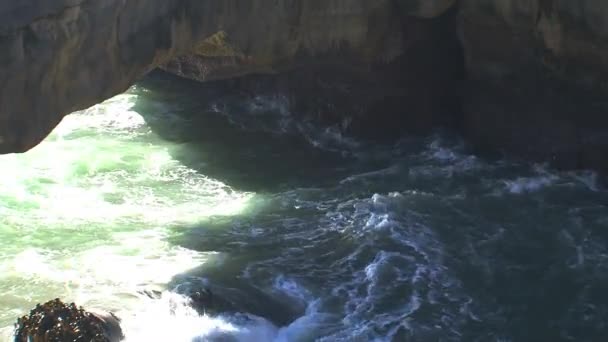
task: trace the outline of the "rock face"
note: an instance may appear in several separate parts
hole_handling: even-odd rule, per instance
[[[90,106],[120,92],[158,65],[178,75],[203,81],[231,78],[252,74],[282,74],[276,81],[303,95],[322,88],[327,98],[346,103],[356,114],[348,128],[353,132],[368,137],[392,136],[408,132],[425,132],[438,125],[457,128],[480,149],[551,162],[562,167],[608,169],[608,121],[603,114],[608,107],[604,102],[608,72],[608,2],[601,0],[166,0],[30,0],[18,1],[0,0],[0,153],[22,152],[39,143],[66,114]],[[318,112],[319,116],[339,123],[334,110]],[[314,98],[305,96],[296,102],[306,110]],[[351,84],[348,93],[339,84]]]
[[[377,62],[389,62],[402,53],[405,36],[401,26],[402,18],[407,14],[429,16],[439,13],[454,1],[444,0],[424,1],[420,0],[378,1],[356,0],[121,0],[29,0],[19,1],[1,0],[0,6],[0,153],[25,151],[39,143],[66,114],[92,105],[123,91],[140,77],[157,66],[191,51],[210,60],[200,71],[205,79],[232,77],[253,72],[272,72],[323,56],[342,62],[343,57],[368,67]],[[407,36],[416,39],[414,32]]]
[[[585,85],[597,85],[605,79],[608,73],[608,2],[600,0],[582,0],[578,1],[558,0],[462,0],[461,15],[470,74],[474,77],[491,75],[495,78],[502,78],[515,72],[524,73],[542,66],[555,77]]]
[[[152,67],[155,59],[161,59],[175,50],[187,49],[187,42],[171,40],[173,11],[177,11],[177,2],[125,1],[46,0],[7,1],[0,3],[0,109],[0,153],[21,152],[33,147],[50,132],[67,113],[84,108],[125,89],[136,79]],[[156,30],[151,27],[155,24],[164,25],[164,29]],[[184,34],[189,32],[174,32]]]
[[[459,108],[458,94],[452,91],[464,78],[464,64],[457,33],[454,29],[456,22],[456,11],[444,11],[452,1],[422,2],[423,6],[407,8],[389,1],[363,2],[357,6],[352,0],[346,8],[327,8],[328,2],[306,1],[301,8],[287,7],[274,10],[281,12],[267,25],[258,25],[254,22],[245,22],[249,29],[246,33],[221,31],[200,42],[190,54],[178,57],[161,67],[177,75],[203,82],[238,77],[232,85],[247,91],[273,88],[290,97],[291,112],[330,124],[340,124],[346,130],[360,137],[384,140],[390,140],[404,133],[427,133],[438,125],[452,125]],[[258,14],[254,8],[252,18],[262,17],[271,8],[262,8]],[[272,75],[260,77],[241,77],[252,74]],[[256,46],[257,37],[264,37]],[[436,18],[425,18],[437,14]]]
[[[500,150],[510,155],[521,156],[540,161],[549,161],[560,168],[591,168],[608,171],[608,103],[606,99],[608,72],[608,2],[601,0],[463,0],[461,4],[460,22],[467,67],[467,80],[462,127],[466,134],[475,145],[487,150]]]

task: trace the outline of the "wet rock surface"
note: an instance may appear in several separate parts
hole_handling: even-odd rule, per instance
[[[25,342],[29,341],[40,342],[62,341],[85,342],[111,342],[120,341],[123,337],[118,318],[112,314],[99,312],[95,313],[88,312],[72,303],[68,304],[56,299],[36,306],[28,315],[18,319],[15,334],[15,342]]]

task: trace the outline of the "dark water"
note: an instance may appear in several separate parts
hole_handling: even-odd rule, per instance
[[[89,160],[98,158],[90,153],[77,154],[89,171],[75,175],[76,189],[100,189],[90,178],[120,174],[115,183],[122,191],[110,191],[101,199],[124,210],[115,220],[96,220],[96,216],[79,217],[81,239],[99,241],[74,249],[53,247],[60,242],[44,242],[35,259],[80,275],[92,273],[86,262],[67,263],[56,252],[68,249],[67,255],[87,261],[91,250],[123,243],[142,235],[153,236],[111,252],[110,268],[117,268],[116,262],[137,264],[123,282],[94,275],[94,283],[106,278],[108,291],[90,290],[83,299],[124,313],[129,341],[147,340],[143,336],[171,336],[173,340],[380,341],[605,341],[608,333],[608,192],[592,172],[557,172],[544,166],[510,161],[486,161],[472,155],[459,138],[441,133],[426,137],[405,137],[394,146],[367,144],[341,135],[336,128],[320,127],[290,114],[287,98],[277,94],[239,94],[212,85],[202,86],[154,75],[129,92],[136,97],[129,110],[142,116],[145,125],[96,124],[73,129],[71,140],[82,146],[86,139],[109,139],[93,152],[108,151],[120,155],[118,165],[111,157],[92,173]],[[183,293],[207,286],[242,313],[198,318],[180,296],[167,294],[143,310],[136,303],[127,308],[115,303],[151,285]],[[0,305],[18,312],[37,299],[36,290],[16,288],[13,300],[0,295]],[[154,163],[133,162],[141,155],[162,148],[168,178],[149,178]],[[12,243],[12,251],[4,250],[3,266],[33,243],[16,239],[15,219],[0,221],[9,237],[24,244]],[[164,281],[140,276],[132,285],[128,280],[144,267],[156,268],[165,264],[168,277]],[[138,206],[125,206],[130,194],[148,191],[156,197],[152,206],[141,202],[150,195],[135,197]],[[15,288],[14,275],[0,279],[0,286]],[[56,284],[41,293],[63,295]],[[10,215],[28,211],[17,204]],[[147,265],[142,260],[168,260]],[[140,217],[134,219],[129,211],[134,209]],[[38,164],[28,159],[25,168]],[[169,335],[159,335],[159,330],[173,332]]]

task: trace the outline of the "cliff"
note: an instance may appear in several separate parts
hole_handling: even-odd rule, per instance
[[[601,0],[464,0],[461,5],[460,22],[467,67],[467,79],[463,101],[464,109],[462,128],[468,138],[477,146],[487,150],[498,150],[515,156],[550,162],[561,168],[592,168],[608,172],[608,104],[605,99],[608,79],[608,2]]]
[[[394,135],[412,131],[423,132],[440,124],[458,129],[481,150],[551,162],[566,168],[589,167],[608,171],[608,123],[604,113],[608,106],[603,102],[608,70],[608,3],[602,0],[293,0],[30,0],[18,1],[2,0],[0,4],[0,153],[23,152],[39,143],[66,114],[92,105],[121,92],[158,65],[179,75],[203,81],[238,77],[250,74],[280,74],[301,70],[293,76],[305,81],[293,89],[304,92],[319,85],[308,70],[337,81],[354,80],[356,91],[349,97],[334,93],[330,96],[361,109],[351,129],[365,136]]]
[[[408,15],[432,17],[442,12],[452,0],[421,1],[313,0],[164,0],[160,1],[146,0],[26,0],[22,1],[2,0],[0,4],[0,153],[22,152],[38,144],[67,113],[90,106],[125,90],[139,78],[157,66],[191,51],[198,52],[207,57],[230,57],[230,68],[210,72],[209,78],[229,77],[254,72],[279,70],[318,56],[332,56],[336,59],[349,58],[361,65],[369,65],[376,61],[389,61],[401,53],[402,41],[400,23],[402,17]]]

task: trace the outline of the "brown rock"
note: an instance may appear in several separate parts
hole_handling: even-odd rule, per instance
[[[41,342],[62,341],[85,342],[118,342],[124,338],[120,325],[120,320],[112,314],[99,311],[94,313],[77,306],[73,303],[67,304],[57,299],[38,305],[28,315],[18,319],[16,326],[15,341],[30,341]]]

